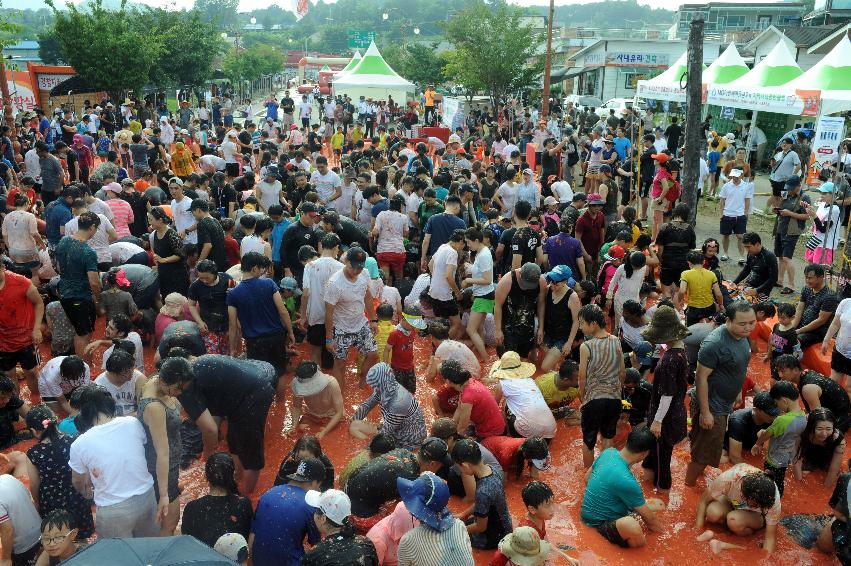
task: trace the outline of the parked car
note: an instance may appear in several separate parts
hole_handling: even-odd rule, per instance
[[[563,107],[566,108],[568,103],[572,103],[574,108],[585,108],[583,107],[596,108],[603,105],[602,101],[597,97],[589,95],[578,95],[572,94],[566,96],[563,101]]]
[[[633,98],[612,98],[596,109],[596,113],[603,118],[608,117],[611,109],[615,109],[615,115],[620,117],[623,109],[628,108],[633,108],[634,102]],[[640,105],[638,108],[640,116],[644,114],[644,113]]]

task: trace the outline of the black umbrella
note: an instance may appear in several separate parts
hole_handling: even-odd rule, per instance
[[[180,566],[184,565],[201,566],[231,566],[237,564],[191,536],[184,536],[147,538],[111,538],[98,540],[63,563],[66,566],[87,566],[98,565],[121,566]]]

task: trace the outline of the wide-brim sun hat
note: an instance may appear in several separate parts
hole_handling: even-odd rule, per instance
[[[551,550],[549,542],[542,540],[536,530],[529,526],[519,526],[511,533],[502,538],[498,545],[499,551],[513,564],[517,566],[540,566],[545,563]]]
[[[292,380],[291,387],[294,395],[300,397],[309,397],[318,394],[328,386],[332,378],[318,369],[312,376],[303,379],[296,377]]]
[[[449,488],[443,480],[431,472],[426,472],[413,481],[401,477],[397,478],[397,487],[400,495],[408,511],[423,523],[440,532],[444,532],[451,528],[455,521],[455,517],[447,507],[449,496]]]
[[[683,339],[691,334],[687,327],[680,321],[679,317],[674,309],[666,305],[663,305],[658,307],[654,313],[649,326],[641,332],[641,336],[650,343],[655,344],[667,343]]]
[[[519,354],[513,351],[506,351],[491,369],[489,376],[493,379],[513,379],[528,378],[534,375],[536,368],[534,364],[522,361]]]

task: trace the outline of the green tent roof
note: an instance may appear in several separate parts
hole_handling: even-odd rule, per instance
[[[802,72],[784,41],[779,41],[768,55],[749,72],[727,86],[733,88],[770,87],[782,85],[800,76]]]
[[[747,66],[736,48],[733,42],[725,50],[704,72],[702,78],[702,82],[706,84],[726,84],[731,82],[746,74],[749,70]]]
[[[851,90],[851,40],[845,35],[834,48],[819,62],[797,78],[785,85],[792,88],[801,89],[840,90]]]
[[[389,66],[383,58],[373,42],[368,49],[360,61],[350,71],[349,75],[379,75],[398,76],[396,72]]]
[[[352,58],[348,64],[342,69],[341,73],[345,73],[349,71],[355,67],[362,57],[359,50],[356,50]]]

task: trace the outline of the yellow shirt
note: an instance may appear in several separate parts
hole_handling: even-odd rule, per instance
[[[715,301],[712,291],[712,285],[718,282],[714,272],[702,268],[692,269],[682,272],[681,279],[687,283],[688,287],[688,306],[698,308],[705,308],[711,306]]]
[[[381,134],[379,134],[379,148],[383,149],[387,146],[386,145],[387,134],[385,133]]]
[[[342,132],[336,132],[331,137],[331,143],[332,149],[341,150],[343,146],[344,140],[344,136]]]
[[[351,133],[351,138],[353,145],[357,143],[359,141],[364,138],[364,132],[361,130],[357,129],[353,129]]]
[[[426,89],[425,94],[424,92],[425,98],[425,106],[434,106],[434,99],[435,91],[431,89]]]
[[[549,372],[539,377],[535,381],[549,407],[554,408],[564,405],[569,405],[579,394],[578,388],[572,387],[565,390],[561,390],[556,387],[555,382],[556,372]]]
[[[377,324],[377,329],[375,337],[377,346],[378,360],[382,362],[384,350],[387,345],[389,335],[395,327],[392,321],[384,321],[380,320]]]

